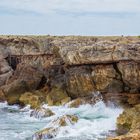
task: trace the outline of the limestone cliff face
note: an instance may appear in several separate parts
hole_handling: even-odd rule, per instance
[[[67,94],[72,99],[83,96],[88,96],[92,95],[94,91],[100,91],[103,93],[109,93],[107,92],[116,93],[140,93],[140,37],[91,37],[69,36],[65,37],[51,36],[0,36],[0,85],[2,90],[7,97],[11,92],[7,90],[17,82],[20,85],[22,81],[28,88],[23,92],[30,90],[29,85],[33,85],[31,90],[39,90],[47,85],[49,93],[55,88],[59,89]],[[18,95],[22,95],[21,91],[15,90]],[[34,77],[29,73],[35,73]],[[31,78],[31,81],[26,79]],[[38,77],[38,73],[42,73],[39,75]],[[26,67],[31,67],[29,69]],[[37,73],[37,78],[35,77]]]

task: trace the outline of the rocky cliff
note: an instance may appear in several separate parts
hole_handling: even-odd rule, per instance
[[[19,102],[19,97],[27,91],[39,90],[45,87],[47,88],[48,100],[55,100],[51,102],[60,102],[56,99],[52,99],[52,95],[59,91],[62,96],[66,98],[69,97],[72,99],[79,97],[88,96],[92,95],[94,91],[99,91],[102,93],[139,93],[140,91],[140,37],[96,37],[66,36],[68,37],[60,36],[62,37],[54,36],[0,36],[0,78],[1,94],[4,94],[7,99],[12,96],[18,95],[18,98],[9,101],[10,104]]]
[[[38,108],[43,103],[48,103],[48,105],[61,105],[73,100],[71,105],[76,107],[82,103],[95,103],[102,96],[99,96],[98,91],[101,93],[105,103],[109,100],[122,104],[126,104],[132,107],[135,105],[140,103],[140,37],[99,37],[63,36],[0,36],[0,101],[4,101],[7,100],[9,104],[19,104],[21,105],[30,104],[32,108]],[[124,138],[123,135],[122,137],[118,137],[118,139]],[[130,115],[126,113],[126,118]],[[126,137],[131,135],[131,131]]]

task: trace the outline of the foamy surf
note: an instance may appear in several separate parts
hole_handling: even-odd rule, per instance
[[[66,106],[62,106],[56,107],[58,106],[49,107],[47,104],[42,107],[51,109],[55,114],[54,116],[46,118],[41,118],[37,119],[33,117],[30,117],[30,111],[29,106],[23,109],[21,109],[17,106],[9,106],[5,103],[0,103],[0,136],[1,140],[32,140],[32,135],[36,132],[43,129],[44,128],[48,127],[48,126],[50,122],[58,117],[65,115],[65,114],[70,115],[74,115],[78,116],[79,120],[78,121],[75,125],[71,125],[60,128],[57,137],[52,139],[53,140],[105,140],[108,134],[112,131],[116,129],[116,119],[118,116],[122,111],[122,109],[117,107],[112,106],[108,107],[101,101],[93,105],[81,105],[80,107],[76,108],[69,108]],[[13,110],[15,111],[10,111]]]

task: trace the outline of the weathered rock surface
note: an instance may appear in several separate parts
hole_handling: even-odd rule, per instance
[[[43,93],[39,91],[34,91],[30,92],[26,92],[19,97],[19,100],[21,104],[26,105],[31,105],[31,108],[35,108],[33,109],[40,107],[45,101],[45,96],[47,96]]]
[[[12,76],[13,72],[12,68],[10,67],[8,63],[5,59],[1,59],[0,62],[0,86],[4,85],[8,79]]]
[[[93,94],[93,92],[99,91],[105,93],[111,92],[112,93],[140,93],[140,78],[139,73],[140,69],[139,65],[140,61],[140,37],[84,37],[76,36],[78,37],[70,36],[65,37],[51,36],[0,36],[0,88],[2,88],[7,99],[10,104],[17,103],[19,102],[19,98],[24,92],[44,88],[44,86],[48,87],[48,91],[45,95],[49,92],[47,100],[51,104],[62,104],[63,100],[65,102],[78,97],[82,97],[89,96]],[[59,99],[52,99],[51,95],[57,94],[59,95],[58,91],[63,91],[63,98]],[[54,90],[56,87],[57,91]]]
[[[33,136],[33,140],[37,140],[48,139],[55,137],[56,137],[56,135],[60,132],[58,131],[62,128],[60,127],[64,127],[66,126],[75,124],[78,120],[78,117],[77,117],[73,115],[65,115],[61,117],[59,118],[58,118],[50,123],[46,129],[40,131],[35,133]]]
[[[71,103],[71,107],[78,107],[80,104],[84,104],[90,101],[90,103],[94,103],[96,96],[96,92],[99,91],[104,95],[108,93],[113,93],[113,96],[111,95],[111,100],[119,100],[120,102],[127,103],[131,106],[133,106],[140,103],[140,37],[99,37],[63,36],[60,37],[56,36],[0,36],[0,101],[7,100],[9,104],[13,104],[17,103],[27,105],[25,104],[30,104],[32,108],[39,107],[44,102],[50,105],[60,105],[65,104],[71,100],[75,100]],[[139,128],[139,111],[138,107],[136,107],[124,112],[119,118],[117,126],[120,126],[126,131],[132,130],[132,133],[128,133],[124,139],[131,139],[135,134],[135,130]],[[42,138],[42,136],[53,137],[52,133],[56,134],[57,130],[52,127],[48,127],[47,129],[37,134],[37,137]],[[103,99],[107,101],[110,97],[110,96],[104,96]],[[95,97],[92,101],[86,99],[89,97]]]
[[[54,114],[48,107],[47,109],[42,107],[41,108],[37,108],[31,112],[30,116],[32,117],[39,118],[44,118],[49,117],[54,115]]]
[[[117,129],[118,134],[124,134],[124,135],[113,138],[109,138],[108,140],[139,140],[140,138],[140,104],[138,105],[135,106],[135,107],[127,109],[121,114],[120,115],[117,119],[117,123],[118,131]]]
[[[113,37],[115,38],[109,37],[111,38],[107,37],[86,37],[67,37],[65,38],[59,38],[56,44],[57,46],[59,43],[60,54],[66,63],[71,65],[84,64],[88,64],[107,63],[111,63],[126,60],[132,60],[136,61],[140,59],[140,57],[139,52],[140,54],[139,38],[123,37]]]
[[[119,93],[123,91],[123,82],[121,81],[121,77],[117,70],[115,69],[117,69],[115,65],[115,64],[111,65],[98,65],[92,68],[93,69],[92,72],[92,77],[95,84],[96,89],[97,91],[106,92],[119,92]]]
[[[9,104],[12,104],[19,103],[19,99],[22,94],[27,91],[36,90],[38,87],[40,83],[43,76],[41,72],[35,67],[31,66],[26,66],[22,65],[24,66],[19,66],[15,71],[11,78],[7,81],[6,85],[2,87],[3,90],[7,100]]]
[[[107,105],[108,103],[112,102],[117,105],[121,105],[125,108],[131,107],[136,105],[140,103],[140,94],[138,93],[106,93],[102,94],[102,95],[104,102],[106,102]]]
[[[121,113],[117,120],[118,131],[120,128],[120,130],[122,129],[127,131],[125,132],[130,131],[132,131],[138,129],[140,129],[140,105],[136,105],[136,106],[130,109],[126,109],[122,114]]]
[[[81,97],[91,95],[95,90],[94,84],[92,79],[90,70],[88,70],[88,67],[74,67],[76,68],[71,68],[66,71],[66,89],[68,93],[69,96],[73,98]]]
[[[102,99],[103,99],[101,94],[98,92],[94,93],[92,96],[80,97],[71,101],[66,104],[68,106],[66,107],[74,108],[78,108],[80,105],[89,104],[93,105],[100,101],[102,101]]]
[[[40,83],[43,76],[42,72],[36,67],[32,65],[24,64],[20,63],[22,64],[19,64],[14,72],[13,76],[7,81],[7,84],[11,84],[14,80],[21,80],[26,82],[28,87],[30,90],[38,88],[39,84]]]
[[[139,140],[140,138],[140,130],[135,130],[134,132],[130,132],[125,135],[116,137],[114,138],[109,138],[106,140]]]
[[[6,101],[6,98],[3,91],[1,89],[0,91],[0,102]]]
[[[140,89],[139,90],[140,80],[140,64],[133,61],[129,61],[125,62],[122,62],[118,63],[118,68],[120,71],[121,72],[123,81],[130,92],[138,92]]]
[[[17,104],[19,103],[19,99],[21,95],[22,94],[28,90],[28,88],[25,82],[21,80],[17,81],[19,80],[17,80],[13,81],[11,84],[7,85],[4,85],[6,86],[2,87],[4,94],[6,98],[6,99],[10,105]]]
[[[56,105],[63,105],[61,104],[66,103],[70,101],[71,100],[69,96],[67,94],[65,90],[57,88],[53,88],[48,94],[46,98],[46,102],[47,102],[49,106]]]

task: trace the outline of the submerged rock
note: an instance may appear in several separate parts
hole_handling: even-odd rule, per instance
[[[93,93],[93,95],[85,97],[80,97],[71,101],[68,103],[66,105],[71,108],[78,108],[80,105],[89,104],[93,105],[100,101],[102,101],[102,94],[101,96],[100,92],[97,92]]]
[[[30,115],[31,117],[40,118],[44,118],[49,117],[55,115],[51,110],[47,108],[48,109],[44,108],[40,107],[42,108],[38,108],[32,111]]]
[[[73,115],[65,115],[63,116],[58,118],[50,123],[46,129],[40,131],[35,133],[33,136],[33,140],[36,140],[49,139],[56,137],[59,132],[59,131],[61,128],[62,127],[68,126],[69,125],[73,125],[78,121],[78,117],[77,117]]]
[[[73,108],[77,108],[81,105],[85,104],[86,103],[84,99],[82,98],[78,98],[74,100],[73,100],[67,104],[68,107]]]

